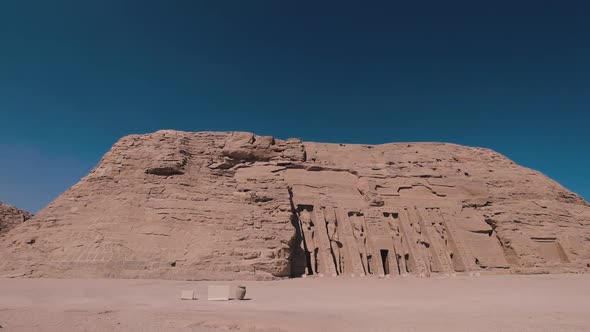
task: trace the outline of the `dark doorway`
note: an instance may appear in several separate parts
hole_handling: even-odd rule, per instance
[[[362,253],[358,254],[360,255],[361,264],[363,269],[363,272],[366,276],[367,272],[365,266],[364,258]]]
[[[384,274],[387,275],[391,274],[390,273],[389,264],[389,251],[384,249],[381,249],[380,251]]]
[[[318,258],[319,252],[319,248],[315,248],[314,253],[313,261],[312,264],[313,264],[315,273],[319,274],[318,269],[319,265]]]
[[[311,255],[306,249],[305,251],[306,267],[307,271],[307,275],[313,275],[313,271],[314,271],[312,266]]]

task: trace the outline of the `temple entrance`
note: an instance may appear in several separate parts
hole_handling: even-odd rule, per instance
[[[381,255],[381,259],[384,273],[385,275],[389,275],[390,274],[389,261],[389,250],[381,249],[380,251]]]

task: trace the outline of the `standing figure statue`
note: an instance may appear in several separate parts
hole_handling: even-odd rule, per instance
[[[360,253],[362,266],[365,274],[370,273],[369,259],[370,259],[367,249],[367,241],[366,237],[365,230],[362,219],[362,214],[358,212],[353,212],[350,218],[353,229],[353,234],[356,240],[358,248]]]
[[[418,249],[417,253],[416,258],[423,263],[419,268],[419,272],[421,276],[430,276],[433,269],[433,261],[430,252],[430,243],[426,239],[422,231],[422,227],[418,221],[413,221],[410,225],[415,232],[417,248]]]
[[[342,265],[343,260],[341,248],[342,248],[342,244],[339,239],[338,228],[338,224],[334,210],[325,210],[325,218],[328,235],[330,241],[330,245],[332,250],[337,275],[338,274],[342,274],[343,270]]]
[[[390,229],[393,235],[394,248],[395,252],[398,269],[400,274],[403,275],[407,274],[409,271],[408,263],[409,257],[409,252],[404,243],[404,240],[402,236],[399,221],[393,218],[389,222]]]
[[[311,212],[304,207],[299,213],[299,218],[300,222],[301,222],[304,240],[304,246],[306,257],[307,265],[306,270],[306,274],[310,275],[314,274],[318,274],[318,248],[316,243],[315,234],[315,227],[311,218]]]

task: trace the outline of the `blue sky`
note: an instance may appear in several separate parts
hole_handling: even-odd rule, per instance
[[[397,2],[215,1],[138,1],[134,0],[44,1],[0,1],[0,201],[36,212],[85,175],[118,138],[128,134],[151,132],[160,129],[201,130],[242,130],[282,138],[297,137],[313,141],[363,143],[419,141],[441,141],[492,148],[523,165],[539,170],[586,198],[590,198],[590,154],[587,146],[590,141],[590,7],[582,2],[552,1],[470,2],[435,1]]]

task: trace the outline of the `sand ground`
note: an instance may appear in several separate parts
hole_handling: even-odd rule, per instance
[[[41,279],[0,279],[0,331],[270,331],[530,331],[590,331],[590,275],[544,275],[540,276],[499,276],[377,279],[345,278],[300,279],[268,282],[239,282],[248,288],[247,301],[206,302],[206,286],[222,282],[191,282],[152,280],[81,279],[69,280]],[[201,298],[196,301],[179,301],[182,289],[195,289]]]

